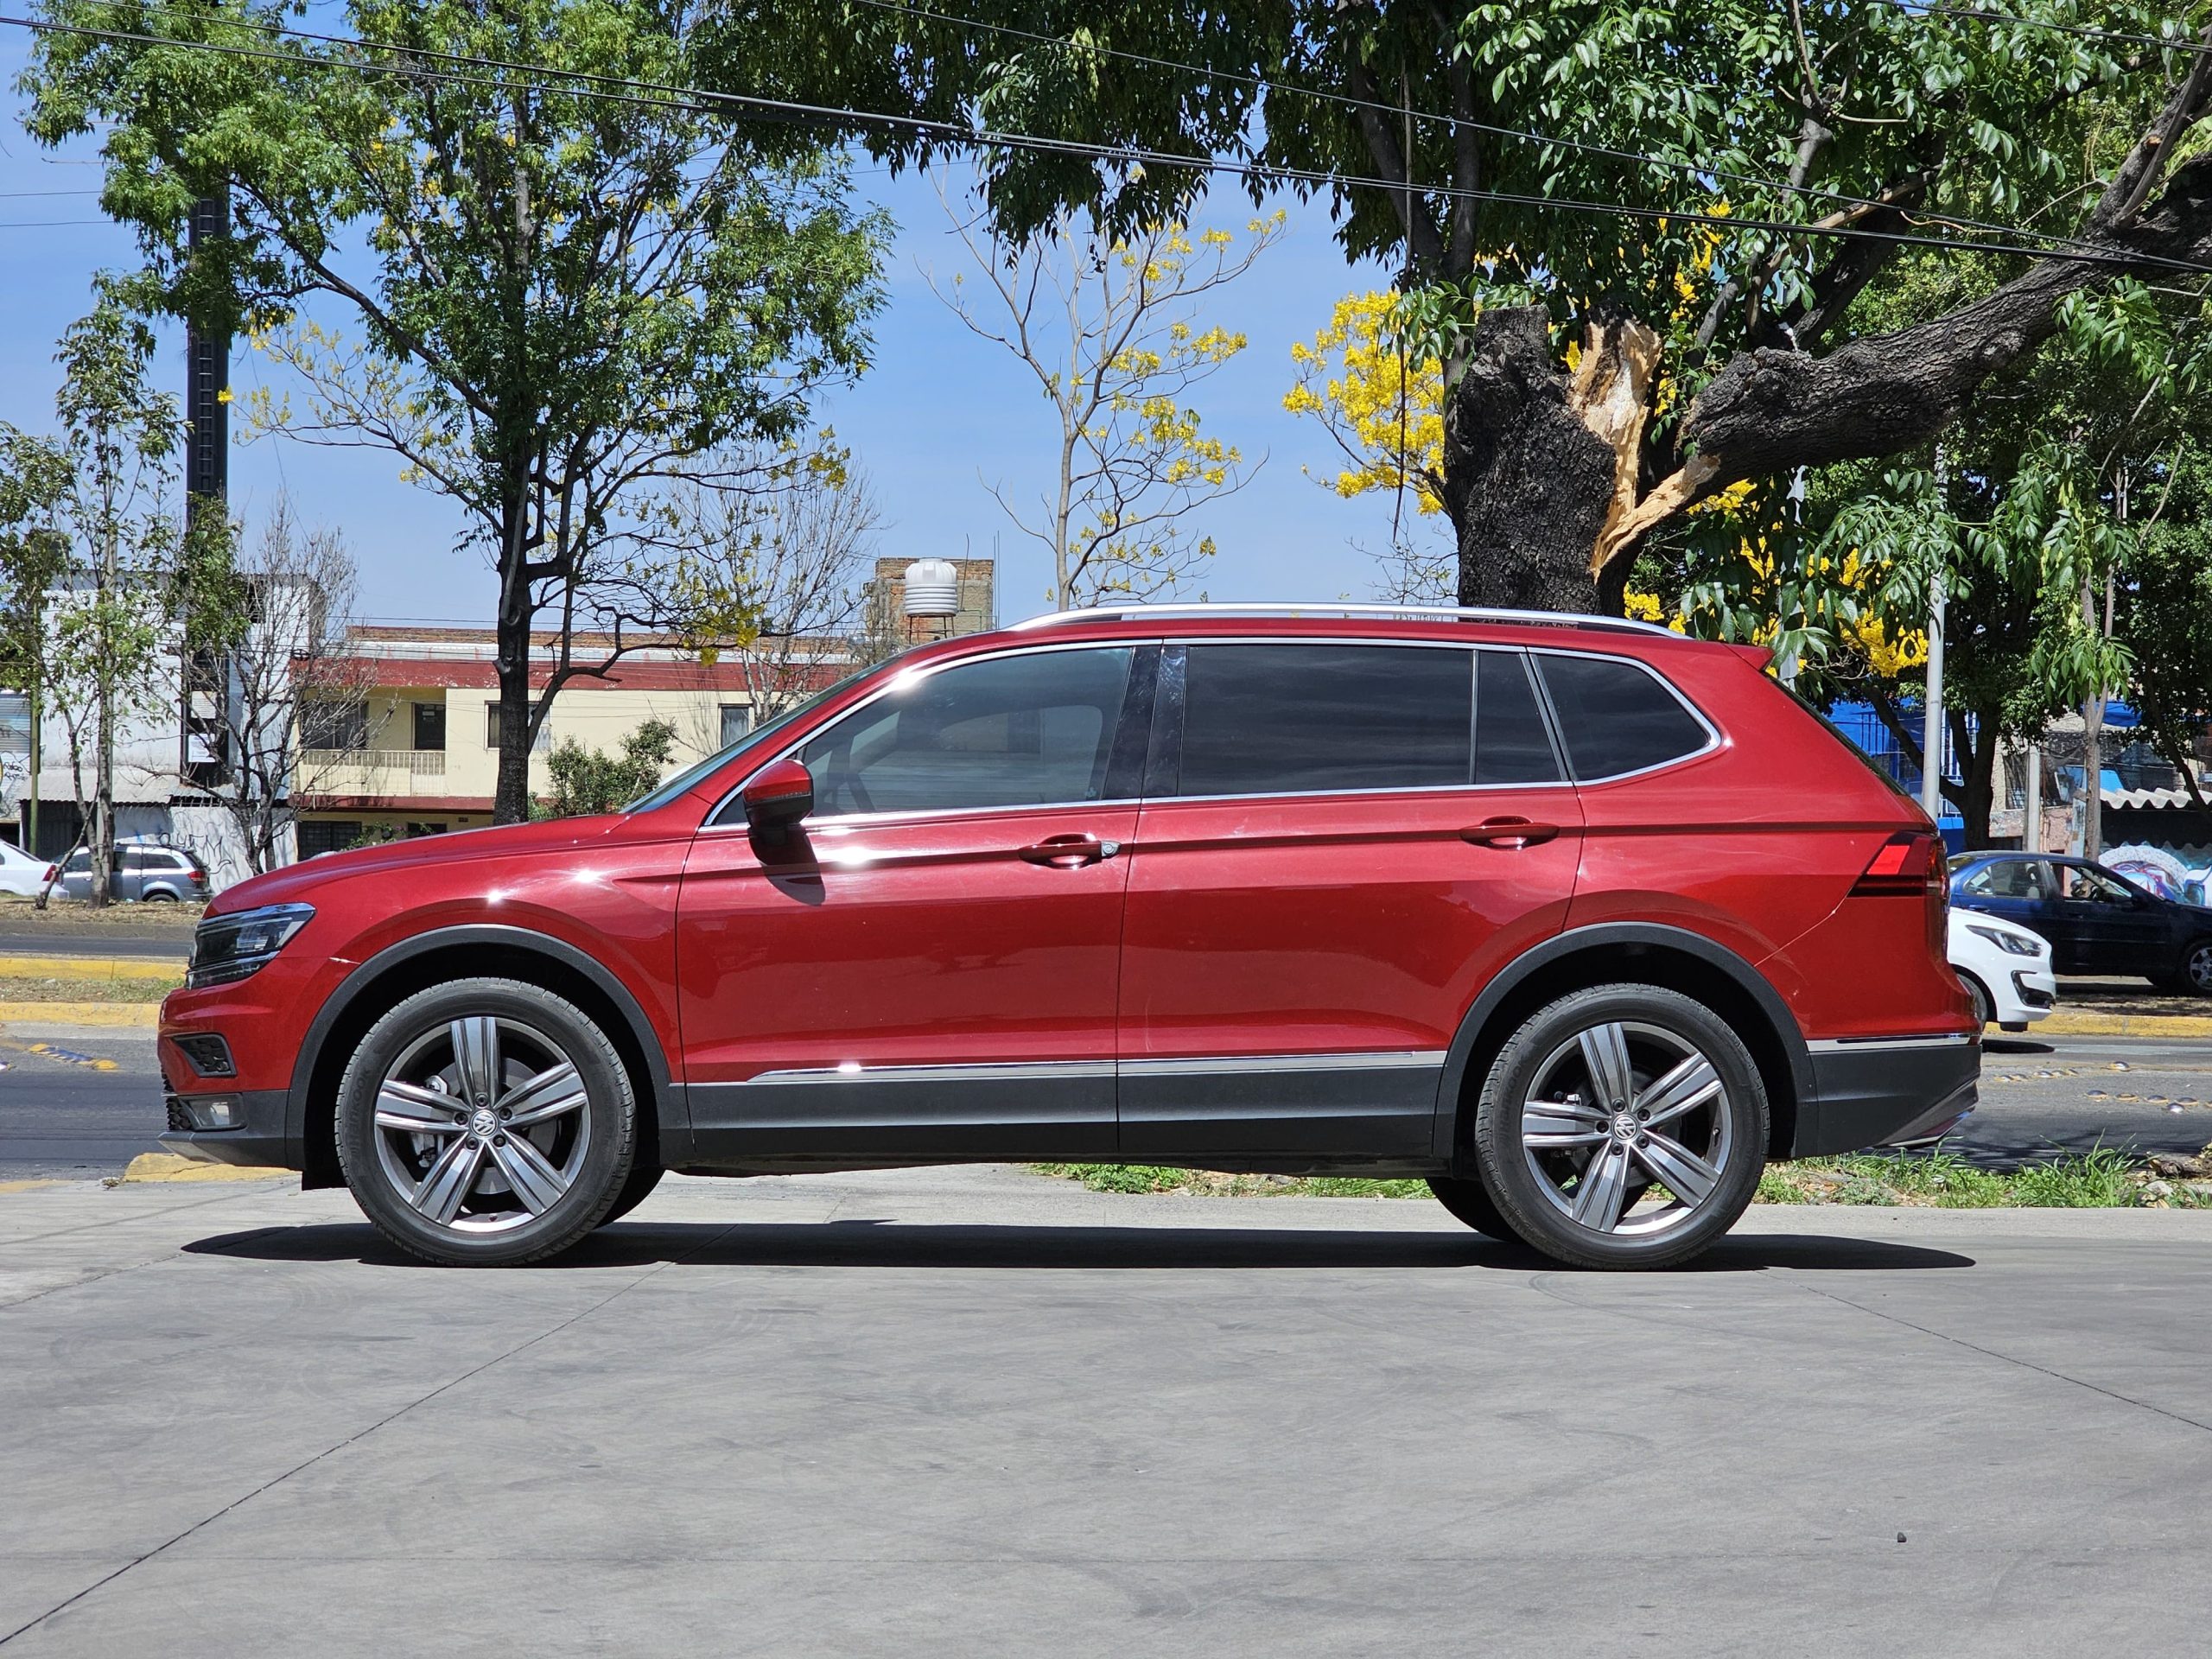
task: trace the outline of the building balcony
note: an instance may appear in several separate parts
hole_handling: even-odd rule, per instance
[[[414,794],[442,795],[447,771],[447,752],[435,749],[345,749],[308,748],[300,751],[296,791],[315,796],[404,796]]]

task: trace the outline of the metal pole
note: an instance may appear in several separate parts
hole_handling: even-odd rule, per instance
[[[2037,733],[2030,739],[2025,755],[2025,787],[2024,805],[2023,839],[2024,852],[2037,853],[2042,852],[2042,771],[2041,734]]]
[[[1931,822],[1939,818],[1942,810],[1941,789],[1943,741],[1943,664],[1946,586],[1944,571],[1939,567],[1931,577],[1930,588],[1923,736],[1923,758],[1921,802]]]

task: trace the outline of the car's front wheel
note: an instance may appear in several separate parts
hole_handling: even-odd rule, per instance
[[[1535,1012],[1508,1039],[1486,1077],[1474,1119],[1474,1149],[1486,1187],[1513,1232],[1536,1249],[1573,1266],[1644,1269],[1676,1264],[1701,1251],[1732,1226],[1753,1197],[1766,1154],[1768,1103],[1757,1066],[1741,1039],[1712,1008],[1673,990],[1642,984],[1614,984],[1574,992]]]
[[[499,1266],[533,1262],[568,1248],[601,1223],[629,1182],[638,1107],[624,1065],[603,1032],[574,1004],[533,984],[497,978],[472,978],[435,987],[403,1001],[370,1027],[351,1059],[339,1091],[337,1147],[347,1185],[372,1223],[396,1245],[437,1264]]]

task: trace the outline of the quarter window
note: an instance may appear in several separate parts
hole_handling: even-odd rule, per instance
[[[1470,776],[1472,682],[1467,651],[1402,645],[1197,645],[1188,648],[1179,795],[1201,797],[1464,786]]]
[[[1586,783],[1651,768],[1698,752],[1710,741],[1707,729],[1656,676],[1637,665],[1615,658],[1544,652],[1535,658],[1556,717],[1574,779]]]
[[[1134,652],[1130,646],[1027,653],[969,663],[906,681],[844,719],[798,752],[814,777],[817,814],[978,810],[1102,799]]]

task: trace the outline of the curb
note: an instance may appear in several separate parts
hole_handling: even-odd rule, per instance
[[[0,955],[0,977],[14,977],[92,980],[182,980],[188,965],[184,957],[165,958],[39,954],[35,955]]]
[[[2031,1039],[2038,1035],[2164,1037],[2171,1039],[2212,1038],[2212,1015],[2124,1014],[2058,1011],[2030,1024],[2025,1032],[1999,1033],[2005,1039]]]
[[[155,1183],[248,1181],[268,1179],[296,1173],[284,1168],[231,1165],[192,1160],[175,1154],[146,1152],[133,1158],[120,1176],[108,1178],[107,1185]]]
[[[0,1024],[44,1025],[88,1027],[154,1029],[158,1025],[160,1005],[156,1002],[138,1004],[70,1001],[0,1002]]]

